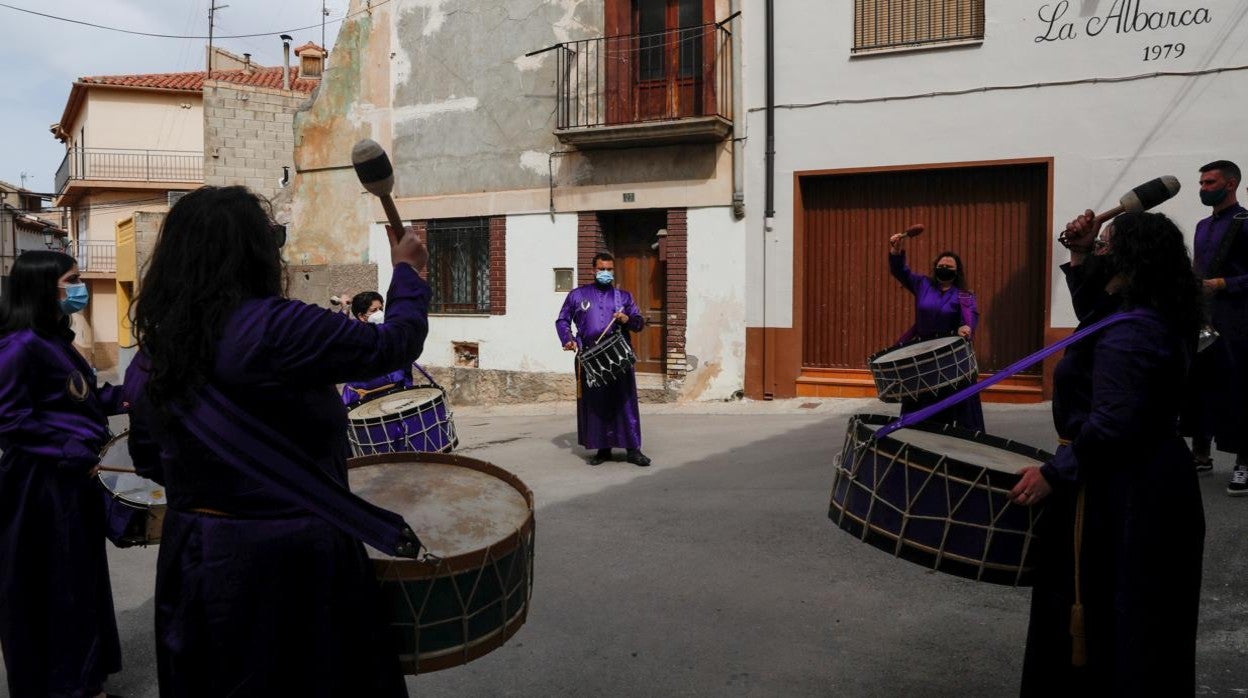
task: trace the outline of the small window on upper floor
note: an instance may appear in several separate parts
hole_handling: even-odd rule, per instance
[[[924,48],[956,43],[968,43],[982,41],[984,34],[984,0],[854,0],[854,35],[853,54],[913,48]]]

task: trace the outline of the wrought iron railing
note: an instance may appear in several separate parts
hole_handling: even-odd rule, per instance
[[[71,179],[158,182],[198,182],[203,180],[203,153],[194,151],[132,150],[125,149],[70,148],[56,173],[55,184],[57,194],[62,193]]]
[[[426,238],[429,252],[428,281],[432,291],[429,311],[437,313],[455,313],[484,314],[490,312],[490,242],[489,219],[484,218],[430,220],[428,224]]]
[[[116,246],[114,242],[75,242],[67,252],[76,259],[80,272],[101,273],[116,273]]]
[[[914,47],[954,42],[982,40],[984,35],[984,0],[854,0],[854,53]]]
[[[557,57],[557,130],[715,116],[731,121],[733,98],[733,35],[726,25],[715,23],[646,34],[623,35],[565,42],[554,46]]]

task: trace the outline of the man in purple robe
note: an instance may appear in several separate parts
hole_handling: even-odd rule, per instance
[[[1248,260],[1248,231],[1242,230],[1248,213],[1237,201],[1236,190],[1242,180],[1240,170],[1233,162],[1218,160],[1200,168],[1200,196],[1202,203],[1212,208],[1212,214],[1196,225],[1193,260],[1194,271],[1203,281],[1210,323],[1220,336],[1212,345],[1198,354],[1192,370],[1191,389],[1184,418],[1184,432],[1193,438],[1192,447],[1197,470],[1212,469],[1211,446],[1216,441],[1218,450],[1236,454],[1236,462],[1226,490],[1230,496],[1248,496],[1248,449],[1243,441],[1248,425]]]
[[[578,441],[584,448],[595,450],[588,464],[598,465],[611,458],[611,448],[626,448],[627,461],[639,466],[648,466],[652,461],[640,451],[641,435],[635,374],[631,364],[612,381],[594,388],[588,385],[578,357],[578,388],[577,411]],[[631,294],[614,286],[614,256],[604,252],[594,256],[595,282],[578,287],[568,294],[555,324],[559,339],[566,351],[576,351],[581,354],[610,339],[613,333],[641,331],[645,322]],[[575,337],[572,332],[573,323],[576,329]]]

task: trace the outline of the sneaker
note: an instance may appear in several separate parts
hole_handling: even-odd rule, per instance
[[[1211,471],[1213,468],[1213,458],[1208,456],[1205,457],[1193,456],[1194,468],[1197,473]]]
[[[1248,495],[1248,465],[1242,464],[1236,464],[1232,472],[1231,477],[1226,488],[1228,496],[1244,496]]]

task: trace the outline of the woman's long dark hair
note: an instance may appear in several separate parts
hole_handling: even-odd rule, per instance
[[[58,280],[76,265],[75,259],[63,253],[52,251],[28,251],[17,257],[10,272],[7,286],[0,298],[0,336],[24,329],[31,329],[42,335],[72,337],[69,318],[60,310]]]
[[[956,288],[963,291],[967,291],[966,273],[965,266],[962,260],[958,254],[952,251],[944,251],[939,254],[933,259],[932,266],[932,275],[930,279],[933,284],[937,284],[941,283],[935,277],[935,269],[940,259],[947,257],[954,259],[957,265],[957,272],[952,284]]]
[[[264,201],[243,186],[215,187],[205,186],[182,197],[167,214],[132,311],[132,324],[140,344],[152,361],[147,393],[156,409],[163,412],[170,402],[185,400],[193,390],[206,383],[216,357],[216,346],[227,318],[244,300],[282,295],[284,275],[279,249],[270,229],[270,219]]]
[[[1181,231],[1167,216],[1157,213],[1124,213],[1112,220],[1113,230],[1109,243],[1113,270],[1125,277],[1126,285],[1120,293],[1127,305],[1152,308],[1187,341],[1195,343],[1202,321],[1203,296],[1199,281],[1194,274],[1191,261]]]

